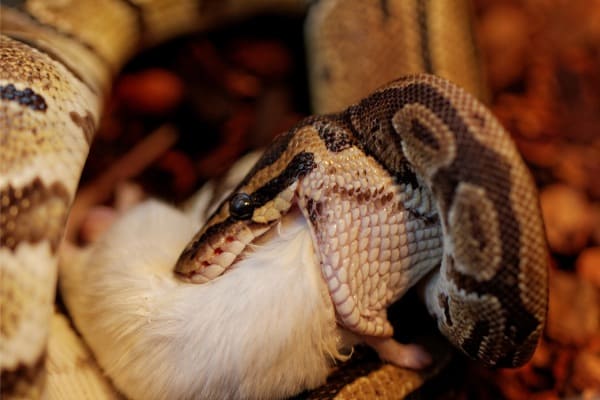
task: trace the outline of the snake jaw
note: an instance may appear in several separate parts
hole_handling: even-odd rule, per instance
[[[179,278],[190,283],[205,283],[220,276],[230,268],[250,243],[269,229],[271,225],[266,225],[237,221],[226,220],[210,226],[196,234],[182,253],[177,262],[174,271]]]
[[[174,271],[179,278],[185,281],[193,283],[205,283],[220,276],[232,266],[248,246],[265,233],[287,213],[297,201],[295,194],[298,182],[297,178],[269,200],[265,199],[265,193],[261,193],[261,186],[252,181],[248,185],[241,187],[224,201],[203,229],[197,233],[183,251],[177,263]],[[245,191],[259,186],[259,189],[249,194]]]

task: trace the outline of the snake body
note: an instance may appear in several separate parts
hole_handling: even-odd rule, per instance
[[[213,279],[231,265],[243,248],[292,207],[299,207],[311,224],[323,269],[341,323],[350,330],[368,336],[388,337],[391,333],[384,309],[421,278],[427,305],[445,336],[468,355],[493,365],[518,366],[530,357],[544,322],[547,297],[544,241],[534,185],[507,134],[486,109],[469,94],[446,81],[427,75],[414,75],[391,83],[344,111],[324,117],[311,117],[279,138],[183,253],[176,271],[187,279],[202,281]],[[0,48],[0,249],[1,293],[0,358],[3,397],[38,397],[43,394],[45,350],[56,284],[56,256],[76,186],[112,77],[140,45],[151,45],[178,34],[269,8],[298,9],[298,1],[215,2],[169,1],[28,1],[11,1],[2,6]],[[445,11],[460,17],[465,9],[463,2],[450,7],[435,2],[370,1],[363,11],[325,1],[318,2],[307,26],[313,88],[322,87],[316,103],[319,111],[337,111],[391,79],[406,73],[421,71],[446,74],[481,97],[480,76],[462,81],[461,75],[473,75],[470,50],[456,60],[433,44],[438,36],[460,41],[469,29],[440,18]],[[337,43],[359,43],[361,39],[384,44],[398,36],[397,26],[406,26],[413,35],[402,35],[415,61],[380,73],[366,72],[373,80],[351,74],[377,67],[368,63],[382,54],[353,58],[367,61],[353,69],[347,57],[357,49],[345,49]],[[364,29],[359,20],[379,20],[379,29]],[[360,82],[361,92],[351,92],[348,82]],[[461,74],[456,64],[462,64],[469,72]],[[339,41],[350,32],[359,36]],[[397,18],[405,18],[412,23],[399,24]],[[329,17],[345,23],[327,23]]]
[[[530,358],[542,330],[546,308],[545,271],[545,247],[533,183],[507,134],[487,110],[469,94],[444,80],[430,75],[416,75],[395,81],[339,114],[310,118],[278,139],[183,252],[175,271],[192,282],[206,282],[224,273],[248,245],[296,204],[309,221],[320,250],[322,270],[340,321],[345,327],[362,335],[390,337],[394,332],[386,317],[386,309],[426,274],[438,266],[426,285],[425,295],[430,312],[436,317],[440,329],[448,339],[470,356],[498,366],[518,366]]]

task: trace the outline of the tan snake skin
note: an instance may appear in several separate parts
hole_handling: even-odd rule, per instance
[[[279,139],[238,190],[250,196],[254,224],[250,225],[243,205],[229,229],[246,230],[275,220],[293,204],[298,204],[311,222],[320,247],[323,267],[342,324],[362,334],[387,336],[391,333],[384,308],[428,272],[424,292],[430,312],[437,317],[440,330],[465,353],[494,365],[518,365],[529,359],[544,323],[546,305],[545,249],[535,190],[529,176],[507,136],[487,110],[459,88],[430,76],[416,76],[396,82],[335,117],[307,119],[300,127]],[[32,0],[3,2],[0,24],[0,144],[0,340],[1,392],[3,398],[37,398],[44,392],[45,349],[55,293],[57,251],[76,186],[112,77],[140,45],[149,45],[184,32],[202,28],[265,9],[300,9],[300,1],[280,0],[214,2],[106,0],[53,1]],[[369,1],[363,10],[324,0],[314,6],[307,27],[316,110],[338,111],[395,77],[419,70],[443,74],[482,98],[481,78],[478,74],[463,2],[448,7],[432,1]],[[231,241],[217,262],[207,253],[214,272],[185,262],[186,253],[177,270],[189,276],[212,278],[232,263],[244,245],[261,232],[260,227],[248,236],[211,235],[211,240]],[[406,66],[369,61],[384,59],[397,35],[407,42],[392,57]],[[436,39],[441,37],[460,44],[451,56]],[[228,201],[210,226],[231,216]],[[350,165],[359,178],[337,173]],[[371,232],[362,244],[357,235],[367,229]],[[354,48],[362,42],[382,45]],[[333,229],[331,220],[346,222]],[[203,244],[192,246],[194,255]]]

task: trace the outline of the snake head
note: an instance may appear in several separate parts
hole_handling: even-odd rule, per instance
[[[214,224],[198,232],[183,251],[175,267],[175,272],[181,279],[194,283],[204,283],[216,278],[224,273],[237,259],[251,242],[269,229],[270,224],[256,224],[238,220],[229,219],[219,223]]]
[[[294,141],[295,136],[286,134],[277,138],[232,194],[223,202],[201,230],[193,237],[180,256],[175,268],[175,273],[184,280],[196,283],[203,283],[222,275],[254,240],[266,232],[289,211],[295,201],[295,195],[299,180],[313,169],[315,165],[312,153],[300,151]],[[282,152],[282,140],[286,146]]]
[[[297,184],[295,182],[266,202],[261,202],[261,194],[259,190],[250,195],[243,191],[237,191],[231,195],[221,205],[217,211],[208,221],[204,228],[197,233],[183,251],[175,267],[175,273],[184,280],[195,283],[204,283],[221,275],[236,261],[250,243],[262,235],[290,209]]]
[[[251,195],[241,191],[229,196],[209,219],[204,227],[193,237],[180,256],[175,268],[175,273],[184,280],[195,283],[204,283],[221,275],[232,265],[250,243],[269,229],[270,223],[257,223],[253,222],[256,209],[256,203]]]

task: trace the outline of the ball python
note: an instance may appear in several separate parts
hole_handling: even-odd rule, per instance
[[[211,278],[225,270],[242,246],[223,232],[245,229],[254,237],[296,203],[312,224],[315,241],[319,243],[323,274],[330,287],[341,324],[366,336],[389,337],[384,308],[424,275],[422,287],[428,308],[446,337],[468,355],[494,365],[519,365],[530,357],[544,322],[547,298],[544,239],[534,185],[508,136],[491,114],[470,95],[446,81],[427,75],[412,75],[384,87],[350,108],[327,117],[314,117],[279,138],[236,191],[182,255],[175,271],[186,279]],[[38,397],[43,394],[45,349],[55,293],[57,253],[76,186],[112,78],[137,49],[192,30],[204,28],[264,10],[296,10],[304,6],[295,0],[206,2],[109,0],[105,1],[5,1],[1,13],[0,128],[0,171],[1,339],[2,396],[11,397]],[[396,77],[416,72],[436,73],[483,97],[468,22],[468,3],[424,1],[372,1],[359,6],[323,0],[313,5],[307,23],[308,52],[316,111],[336,112]],[[357,227],[374,232],[357,254],[350,241]],[[343,263],[366,259],[370,267],[349,269]],[[355,258],[341,259],[333,247],[341,244],[340,254],[351,248]],[[342,215],[349,217],[338,233],[330,221],[343,222]],[[351,164],[354,172],[339,174]],[[380,347],[390,342],[373,340]],[[407,255],[417,262],[401,261]]]
[[[205,283],[225,273],[245,248],[295,206],[299,207],[312,228],[323,272],[341,325],[365,337],[387,359],[395,360],[387,351],[395,345],[391,337],[393,330],[385,315],[388,307],[437,266],[423,289],[428,307],[437,320],[439,328],[451,342],[468,355],[494,366],[519,366],[531,357],[542,329],[545,309],[544,265],[544,244],[534,185],[506,132],[481,104],[458,87],[432,75],[410,75],[389,84],[339,114],[309,118],[279,137],[186,247],[174,271],[189,282]]]

